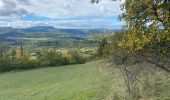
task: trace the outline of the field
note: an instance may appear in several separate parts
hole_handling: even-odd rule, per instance
[[[73,65],[57,67],[45,68],[31,70],[23,71],[17,71],[2,73],[0,75],[0,100],[125,100],[126,96],[128,95],[126,85],[125,87],[124,81],[121,75],[118,70],[114,70],[111,68],[106,68],[100,64],[96,62],[92,62],[84,64],[78,65]],[[170,84],[169,86],[170,79],[170,75],[162,72],[158,72],[149,76],[150,78],[150,86],[146,92],[148,94],[145,94],[143,89],[141,85],[142,79],[137,81],[137,87],[135,87],[135,93],[134,95],[136,99],[135,100],[170,100]]]
[[[72,65],[61,67],[44,68],[18,72],[9,72],[0,74],[0,100],[99,100],[103,98],[106,94],[107,89],[108,89],[106,85],[109,85],[104,83],[105,82],[110,83],[107,81],[103,81],[109,78],[104,78],[105,75],[103,76],[99,68],[96,63],[87,63],[89,64],[76,65]]]

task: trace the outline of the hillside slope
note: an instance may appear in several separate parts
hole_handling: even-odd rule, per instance
[[[128,95],[127,90],[122,77],[118,70],[111,69],[106,71],[104,67],[100,67],[96,62],[90,63],[79,65],[72,65],[59,67],[47,68],[36,69],[27,71],[2,73],[0,75],[0,100],[124,100]],[[159,72],[149,75],[150,79],[150,85],[148,88],[147,94],[144,93],[143,87],[142,83],[143,77],[136,83],[138,87],[135,87],[135,93],[134,95],[136,99],[134,100],[170,100],[170,84],[169,86],[170,78],[170,74],[166,73]]]
[[[0,100],[100,100],[105,96],[106,86],[104,86],[103,76],[99,70],[100,69],[97,65],[96,63],[87,63],[89,64],[78,65],[74,65],[62,67],[45,68],[19,72],[12,72],[0,74]]]

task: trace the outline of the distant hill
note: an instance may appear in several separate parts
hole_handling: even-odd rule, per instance
[[[23,31],[32,32],[50,32],[51,30],[55,30],[55,28],[51,26],[37,26],[33,27],[22,29]]]
[[[112,30],[100,29],[60,29],[50,26],[37,26],[33,27],[25,28],[20,28],[4,27],[0,27],[0,41],[6,42],[10,42],[10,44],[15,44],[19,42],[18,38],[19,39],[26,38],[45,38],[56,39],[60,39],[61,41],[61,38],[86,38],[93,34],[103,34],[109,31],[113,31]]]
[[[9,33],[7,32],[13,31],[13,28],[9,27],[0,27],[0,34]]]

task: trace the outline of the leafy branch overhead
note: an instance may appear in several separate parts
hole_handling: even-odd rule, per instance
[[[112,46],[114,44],[119,48],[123,49],[131,54],[135,57],[142,59],[147,62],[154,64],[158,67],[165,70],[170,71],[169,65],[170,63],[170,0],[126,0],[122,6],[121,5],[122,13],[119,17],[122,21],[126,22],[125,31],[124,31],[119,39],[112,42]],[[93,0],[90,2],[94,3],[98,3],[102,0]]]

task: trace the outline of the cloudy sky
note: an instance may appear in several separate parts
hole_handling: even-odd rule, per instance
[[[105,28],[120,29],[123,24],[123,22],[118,21],[117,16],[121,13],[120,6],[123,2],[124,1],[119,1],[113,2],[110,0],[104,0],[98,4],[90,4],[90,0],[0,0],[0,27],[5,27],[3,26],[12,27],[19,27],[24,28],[22,27],[42,26],[46,25],[49,26],[53,26],[57,28]]]

